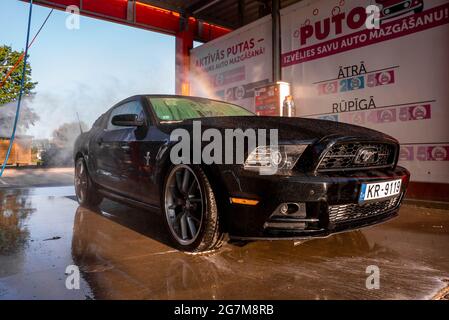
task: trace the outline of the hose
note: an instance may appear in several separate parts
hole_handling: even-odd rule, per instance
[[[21,83],[19,94],[17,107],[16,114],[14,121],[13,129],[11,137],[9,142],[9,146],[0,172],[0,177],[2,177],[4,171],[10,155],[12,148],[14,140],[18,122],[19,117],[22,98],[24,88],[26,73],[26,69],[28,54],[29,43],[31,23],[32,18],[33,0],[30,0],[27,31],[26,42],[24,57],[24,67],[23,67]]]
[[[3,79],[1,83],[0,84],[0,89],[3,87],[7,80],[10,76],[15,70],[23,59],[24,57],[24,53],[22,53],[22,54],[19,58],[15,64],[9,71]],[[51,9],[51,10],[44,21],[39,29],[33,38],[28,47],[28,49],[31,48],[31,47],[39,34],[47,22],[54,9]]]

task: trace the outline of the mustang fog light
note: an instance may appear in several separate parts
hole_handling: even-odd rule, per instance
[[[303,214],[305,215],[306,210],[305,208],[305,204],[303,203],[282,203],[278,208],[279,213],[283,215],[294,215],[298,214],[302,215]]]
[[[288,205],[284,203],[284,204],[281,205],[279,210],[281,214],[287,214],[288,210]]]

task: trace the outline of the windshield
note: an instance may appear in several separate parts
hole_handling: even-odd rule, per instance
[[[176,97],[148,97],[158,118],[162,121],[179,121],[189,119],[193,119],[209,117],[247,116],[255,115],[247,110],[241,107],[223,102],[215,101],[207,99],[198,98]]]

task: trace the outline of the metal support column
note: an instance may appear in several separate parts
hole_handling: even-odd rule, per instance
[[[280,58],[281,60],[280,54],[281,48],[280,25],[280,0],[272,0],[272,72],[273,82],[281,81],[281,71]]]
[[[190,83],[189,79],[190,65],[190,51],[193,47],[193,32],[188,27],[187,18],[183,18],[180,27],[181,31],[176,34],[175,51],[176,51],[175,64],[175,88],[176,94],[189,95],[190,93]]]
[[[245,0],[238,0],[238,7],[237,5],[238,11],[238,27],[240,27],[244,25],[245,23]]]

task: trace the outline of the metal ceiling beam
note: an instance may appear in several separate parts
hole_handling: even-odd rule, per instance
[[[181,13],[179,7],[173,5],[166,1],[160,0],[134,0],[139,2],[144,3],[158,7],[169,10],[174,11]]]
[[[192,5],[187,7],[186,10],[187,12],[191,12],[193,14],[197,14],[202,11],[218,3],[223,0],[200,0],[198,1]]]
[[[208,16],[198,15],[199,16],[194,16],[196,19],[219,26],[230,29],[235,29],[236,27],[235,25],[228,21],[223,20],[218,18]]]
[[[238,23],[239,27],[243,26],[245,22],[245,0],[238,0]]]
[[[219,16],[223,20],[228,20],[225,18],[229,17],[235,21],[237,22],[237,12],[238,8],[237,3],[231,5],[218,7],[214,10],[210,9],[212,10],[204,13],[208,16],[211,14],[215,17]]]
[[[202,21],[220,26],[231,29],[233,29],[237,26],[229,21],[211,16],[206,13],[207,9],[211,9],[212,5],[218,5],[220,1],[224,1],[222,0],[218,1],[214,0],[200,0],[189,6],[186,6],[184,11],[187,16],[191,16]]]
[[[117,2],[113,2],[106,0],[34,0],[35,4],[61,10],[65,10],[68,3],[77,5],[80,9],[80,14],[86,16],[139,28],[172,35],[176,35],[180,30],[182,15],[178,12],[151,5],[151,1],[140,1],[132,0]],[[226,27],[222,27],[220,23],[213,22],[204,17],[203,21],[209,24],[201,29],[208,31],[205,33],[199,32],[199,22],[194,19],[188,20],[189,25],[195,33],[194,36],[195,40],[205,42],[212,40],[229,32],[233,28]],[[20,0],[26,2],[30,0]]]

